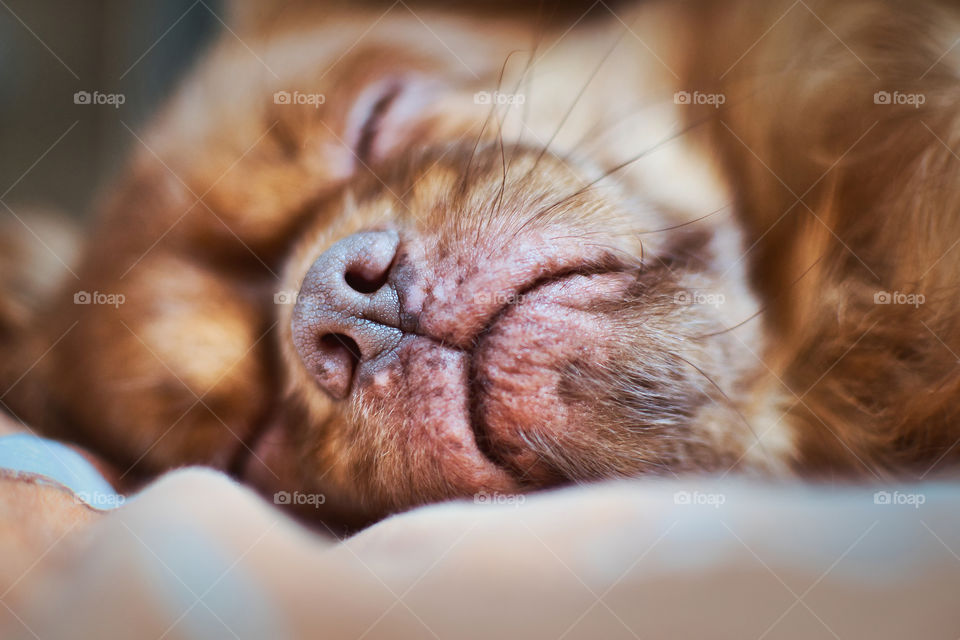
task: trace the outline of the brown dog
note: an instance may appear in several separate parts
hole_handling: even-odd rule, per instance
[[[880,0],[796,3],[721,0],[605,9],[548,20],[541,11],[509,19],[291,6],[221,41],[148,130],[85,243],[79,277],[18,336],[11,381],[39,360],[5,402],[27,422],[98,452],[132,477],[196,462],[230,470],[264,489],[323,493],[332,518],[368,518],[421,503],[484,492],[512,492],[609,477],[689,472],[914,477],[949,468],[960,458],[958,280],[960,231],[957,96],[957,13],[922,1],[906,7]]]

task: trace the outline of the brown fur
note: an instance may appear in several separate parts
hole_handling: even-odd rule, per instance
[[[750,242],[753,280],[769,303],[766,321],[778,333],[777,346],[768,361],[790,390],[791,415],[800,436],[799,470],[809,473],[856,473],[871,477],[890,474],[914,478],[950,468],[958,458],[958,331],[956,294],[959,253],[953,251],[958,234],[957,178],[960,166],[955,152],[960,126],[955,106],[957,97],[956,14],[933,3],[855,2],[813,2],[795,7],[775,30],[724,76],[742,50],[739,45],[765,30],[785,11],[779,3],[737,18],[704,2],[697,30],[691,32],[689,78],[704,91],[723,91],[732,97],[719,121],[712,122],[705,139],[718,151],[735,187]],[[926,101],[922,106],[875,104],[872,96],[879,91],[923,94]],[[923,294],[926,302],[919,306],[874,304],[877,291]]]

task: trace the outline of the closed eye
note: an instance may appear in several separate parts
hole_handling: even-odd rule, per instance
[[[386,85],[380,94],[367,109],[354,150],[359,161],[367,166],[375,160],[374,146],[386,115],[390,107],[402,90],[402,84],[398,81]]]

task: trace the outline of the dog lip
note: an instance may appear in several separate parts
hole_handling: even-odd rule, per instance
[[[470,352],[468,387],[471,426],[478,449],[494,464],[508,473],[521,485],[543,487],[573,480],[560,470],[530,461],[524,438],[529,429],[529,408],[512,408],[507,413],[520,421],[515,425],[503,418],[503,407],[512,405],[517,395],[528,394],[531,406],[536,404],[538,397],[550,394],[551,386],[528,386],[531,379],[541,383],[548,379],[554,357],[568,357],[588,343],[588,349],[602,349],[604,327],[602,316],[589,308],[590,295],[596,295],[598,300],[611,300],[611,294],[620,295],[635,282],[638,268],[607,269],[589,266],[582,268],[565,270],[539,279],[519,291],[516,297],[494,314],[476,340]],[[545,344],[543,353],[532,358],[520,356],[511,358],[519,327],[521,336],[528,331],[530,325],[543,321],[543,306],[559,313],[545,321],[544,328],[551,329],[556,321],[561,323],[557,331],[540,332]],[[503,370],[491,375],[491,353],[497,354],[503,352],[510,361],[504,376]],[[585,297],[588,304],[573,303],[570,309],[570,290],[572,286],[573,293]],[[499,418],[489,412],[489,403],[500,406]],[[564,420],[560,419],[546,430],[563,429]],[[511,400],[504,406],[503,388],[510,389]],[[539,346],[521,341],[524,346],[517,354]],[[502,332],[497,329],[505,324],[507,338]],[[584,330],[568,329],[567,323]],[[502,357],[495,356],[495,363],[502,363]],[[544,369],[543,357],[549,360]],[[555,417],[565,414],[560,410]],[[563,404],[558,396],[555,402]],[[514,313],[521,314],[518,321]],[[506,377],[507,387],[502,386]]]
[[[471,350],[475,349],[480,339],[492,329],[502,317],[514,307],[522,303],[524,299],[540,289],[549,285],[582,276],[591,276],[615,273],[629,273],[637,270],[624,264],[618,267],[608,264],[585,264],[580,266],[565,268],[539,277],[517,288],[498,308],[493,311],[481,328],[471,339]]]
[[[408,243],[409,258],[405,271],[401,314],[416,316],[417,333],[431,336],[462,349],[470,349],[502,312],[534,289],[552,281],[572,276],[628,270],[639,265],[627,262],[617,255],[616,249],[584,243],[571,229],[554,229],[529,230],[506,244],[494,244],[483,241],[455,253],[438,251],[417,240]],[[430,256],[431,251],[437,251],[437,257]]]
[[[489,426],[482,409],[483,400],[486,393],[479,369],[480,367],[476,353],[484,336],[489,335],[504,316],[514,308],[523,304],[524,300],[539,290],[554,284],[580,277],[634,272],[638,270],[621,263],[618,267],[612,264],[598,265],[585,264],[560,270],[540,277],[518,288],[505,303],[490,315],[483,327],[473,338],[470,353],[467,385],[469,409],[468,414],[476,445],[481,454],[496,466],[506,472],[521,485],[530,483],[526,471],[509,462],[506,457],[495,445],[491,436]],[[563,482],[566,478],[557,477],[556,482]]]

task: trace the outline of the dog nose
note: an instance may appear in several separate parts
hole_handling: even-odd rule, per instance
[[[402,337],[397,289],[390,276],[399,245],[399,237],[395,231],[369,231],[354,234],[335,243],[316,260],[305,275],[292,316],[292,332],[294,344],[304,364],[321,388],[335,398],[342,399],[349,395],[356,369],[397,347]]]

